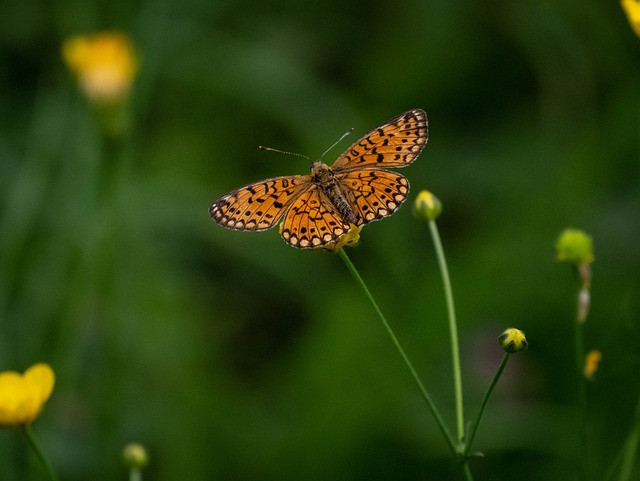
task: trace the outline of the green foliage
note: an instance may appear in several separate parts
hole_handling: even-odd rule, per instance
[[[426,187],[446,205],[438,222],[456,295],[465,400],[476,406],[502,357],[494,337],[510,324],[525,330],[532,348],[512,359],[495,390],[474,444],[487,458],[470,460],[476,479],[492,479],[516,471],[520,480],[575,479],[575,365],[572,350],[575,301],[570,270],[555,262],[554,241],[565,226],[580,226],[593,237],[597,258],[592,267],[591,309],[584,330],[586,350],[599,349],[604,356],[595,380],[588,387],[589,467],[601,474],[621,448],[636,410],[638,358],[640,291],[638,126],[640,71],[638,42],[617,3],[549,1],[499,4],[411,0],[407,2],[163,1],[158,2],[5,0],[0,8],[0,279],[0,369],[21,370],[41,360],[56,370],[56,390],[33,428],[63,480],[125,479],[120,453],[127,442],[140,441],[149,452],[148,479],[324,480],[329,479],[461,479],[435,424],[367,302],[336,255],[287,248],[275,230],[259,234],[233,232],[219,227],[206,214],[210,202],[230,189],[269,176],[308,172],[305,160],[257,150],[261,144],[316,157],[351,126],[357,136],[408,108],[425,108],[430,120],[430,140],[419,160],[402,171],[413,184],[410,199],[393,217],[364,228],[360,246],[349,253],[450,425],[454,419],[445,306],[427,229],[410,214],[415,193]],[[120,29],[131,36],[142,58],[131,104],[131,133],[115,143],[102,138],[93,113],[61,60],[63,39],[104,29]],[[0,480],[43,479],[21,436],[9,430],[0,432]],[[348,140],[328,154],[337,156]]]

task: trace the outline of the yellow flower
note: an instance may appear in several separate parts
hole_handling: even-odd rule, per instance
[[[13,371],[0,372],[0,426],[17,426],[31,423],[37,416],[53,390],[55,379],[54,373],[49,365],[42,363],[38,363],[27,369],[23,375]]]
[[[626,14],[628,20],[630,24],[637,36],[640,36],[640,0],[621,0],[621,4]]]
[[[523,351],[527,349],[528,345],[524,332],[518,329],[514,328],[509,328],[500,335],[498,339],[499,343],[505,352],[510,353],[514,353]]]
[[[417,196],[414,203],[414,212],[417,217],[427,220],[434,220],[439,216],[442,211],[442,204],[438,198],[430,192],[426,190],[422,190]]]
[[[82,90],[90,100],[98,102],[112,102],[121,100],[126,97],[129,91],[138,67],[138,60],[130,40],[126,35],[116,32],[101,32],[88,36],[74,36],[64,41],[62,49],[63,57],[69,68],[76,76]]]
[[[585,356],[584,375],[587,380],[592,380],[598,368],[600,361],[602,357],[602,353],[598,350],[592,350]]]
[[[360,234],[363,226],[357,226],[351,223],[349,231],[338,238],[337,240],[324,245],[315,249],[324,249],[329,251],[334,252],[345,246],[349,246],[353,247],[359,242]]]

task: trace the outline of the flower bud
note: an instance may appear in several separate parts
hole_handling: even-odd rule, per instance
[[[129,443],[124,447],[123,452],[123,457],[125,465],[131,469],[140,469],[144,467],[148,464],[148,455],[146,449],[141,444],[137,443]]]
[[[414,202],[414,213],[416,217],[426,220],[434,220],[439,216],[442,211],[442,204],[436,196],[427,190],[422,190],[417,196]]]
[[[559,237],[556,244],[557,260],[561,262],[568,262],[578,265],[591,263],[594,259],[592,238],[582,231],[577,229],[565,229]]]
[[[592,350],[585,356],[584,377],[588,380],[593,380],[594,375],[597,371],[602,355],[599,350]]]
[[[521,330],[514,328],[509,328],[502,333],[498,338],[499,343],[503,350],[508,353],[514,353],[523,351],[527,349],[528,345],[525,335]]]

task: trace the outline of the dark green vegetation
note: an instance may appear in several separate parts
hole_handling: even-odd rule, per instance
[[[260,234],[226,231],[208,218],[209,203],[229,190],[265,177],[309,172],[307,160],[258,150],[260,144],[317,157],[349,127],[356,131],[325,158],[328,163],[361,134],[409,108],[422,107],[429,116],[430,140],[419,160],[401,171],[413,185],[409,200],[392,218],[364,227],[361,245],[349,252],[445,417],[453,426],[453,394],[445,304],[428,228],[411,216],[411,203],[420,189],[431,189],[445,205],[439,223],[457,304],[467,418],[473,416],[503,354],[495,339],[508,326],[525,330],[530,350],[512,357],[488,407],[474,446],[487,456],[471,463],[476,480],[500,479],[514,471],[520,480],[577,479],[573,325],[577,281],[569,266],[555,263],[554,242],[564,227],[581,227],[594,238],[592,308],[585,330],[585,348],[603,351],[601,367],[588,389],[589,465],[598,480],[616,455],[633,418],[640,386],[639,371],[640,269],[639,149],[640,141],[640,45],[617,2],[545,0],[537,2],[428,1],[320,2],[246,1],[58,2],[3,0],[0,15],[0,370],[23,370],[39,360],[50,363],[58,382],[44,413],[32,426],[64,481],[125,479],[119,452],[132,439],[146,444],[151,456],[148,480],[458,480],[462,476],[372,309],[336,255],[291,249],[274,230]],[[142,57],[132,99],[132,128],[128,141],[102,143],[90,110],[60,58],[60,46],[66,36],[116,28],[130,34]],[[0,480],[44,479],[17,431],[0,431]]]

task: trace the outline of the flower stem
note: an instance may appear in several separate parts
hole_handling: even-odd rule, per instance
[[[473,481],[473,479],[472,475],[468,462],[465,460],[462,465],[463,471],[464,476],[466,481]]]
[[[39,443],[32,432],[30,424],[24,424],[22,430],[36,456],[45,469],[48,473],[51,480],[54,481],[58,481],[58,478],[53,468],[41,447]]]
[[[453,454],[457,459],[458,455],[455,444],[445,424],[436,407],[421,381],[416,371],[405,353],[393,331],[368,288],[344,250],[339,248],[338,253],[355,280],[361,286],[382,322],[388,334],[406,366],[417,385],[422,396],[435,419],[437,424]]]
[[[577,392],[578,413],[579,459],[578,461],[580,473],[580,479],[584,481],[588,480],[587,467],[588,452],[587,447],[587,407],[586,380],[584,376],[585,351],[584,346],[584,324],[588,315],[590,302],[591,272],[589,263],[584,263],[577,266],[579,275],[581,279],[581,286],[577,298],[577,302],[575,324],[575,353]]]
[[[579,445],[579,458],[580,480],[587,481],[587,470],[586,466],[587,454],[587,434],[586,430],[587,414],[586,387],[583,372],[585,355],[584,352],[584,334],[583,323],[575,322],[575,349],[577,377],[577,388]]]
[[[464,423],[463,402],[460,357],[455,308],[449,275],[445,256],[441,241],[435,220],[428,220],[429,227],[433,241],[440,269],[445,295],[447,307],[452,353],[456,413],[458,445],[462,446],[464,442]]]
[[[142,481],[142,470],[139,468],[131,468],[129,474],[129,481]]]
[[[464,458],[468,457],[480,423],[484,413],[486,406],[491,395],[508,362],[511,353],[506,352],[496,372],[496,373],[487,390],[482,401],[479,412],[476,419],[472,424],[468,440],[465,447]]]
[[[619,479],[619,481],[629,481],[631,478],[637,455],[638,447],[640,440],[640,397],[637,406],[632,429],[627,439],[624,444],[621,463],[622,463]]]

